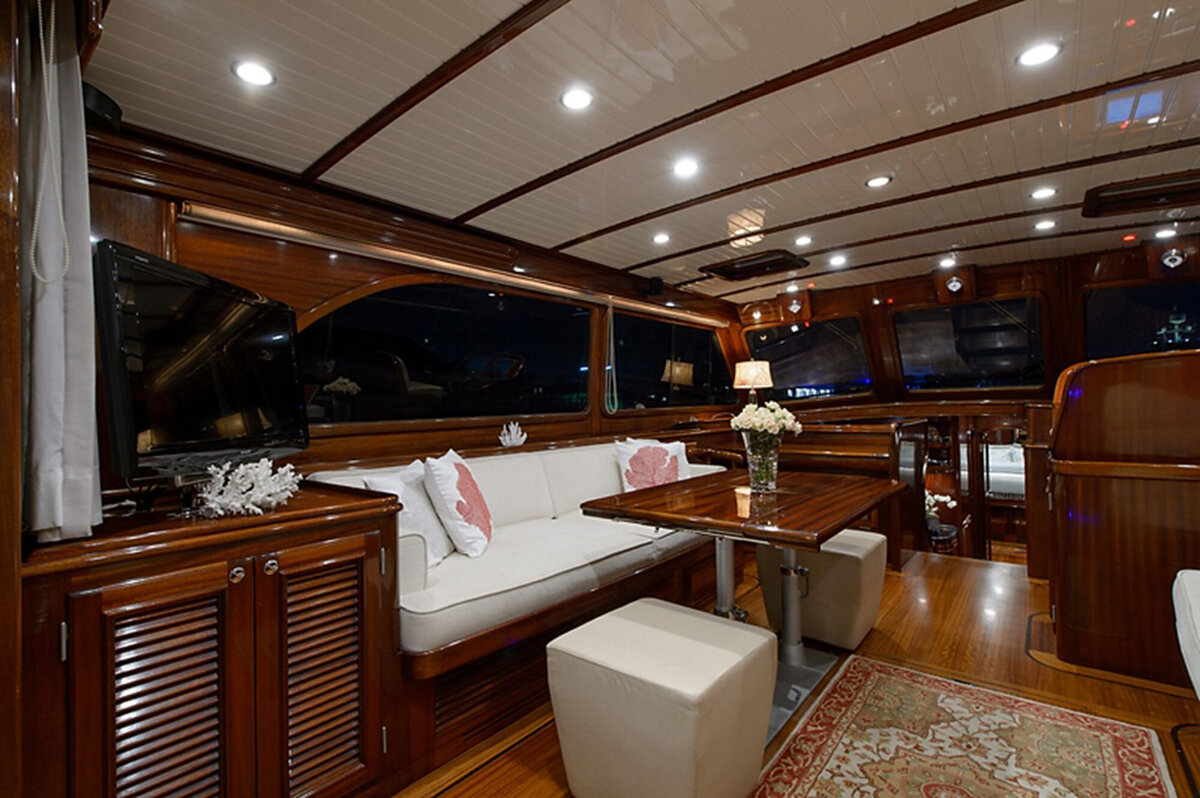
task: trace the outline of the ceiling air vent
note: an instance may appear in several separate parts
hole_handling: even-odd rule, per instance
[[[1200,169],[1172,174],[1115,183],[1090,189],[1085,194],[1082,211],[1083,217],[1099,217],[1186,206],[1200,202]]]
[[[732,259],[700,267],[701,272],[717,276],[729,281],[740,281],[791,270],[797,270],[809,266],[808,261],[786,250],[771,250],[763,252]]]

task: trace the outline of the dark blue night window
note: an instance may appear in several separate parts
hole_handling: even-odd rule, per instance
[[[1200,348],[1200,282],[1193,281],[1099,289],[1088,292],[1086,299],[1086,352],[1089,359],[1182,349]]]
[[[843,318],[833,320],[791,324],[748,331],[746,339],[754,358],[770,361],[774,386],[769,392],[769,397],[778,400],[814,398],[868,392],[871,388],[870,372],[858,318]]]

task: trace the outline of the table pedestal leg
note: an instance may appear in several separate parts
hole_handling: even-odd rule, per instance
[[[736,606],[734,600],[735,577],[734,554],[734,541],[721,537],[716,537],[714,541],[716,560],[715,564],[716,576],[716,602],[713,610],[714,614],[740,621],[745,621],[748,615],[747,611]]]
[[[767,738],[769,742],[837,661],[836,655],[806,648],[802,643],[801,614],[801,580],[807,580],[808,570],[798,565],[797,550],[784,547],[781,571],[781,591],[782,615],[778,670]]]

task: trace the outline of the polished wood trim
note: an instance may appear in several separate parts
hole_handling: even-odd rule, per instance
[[[6,498],[0,505],[0,619],[0,729],[0,773],[4,773],[5,789],[21,795],[22,777],[21,634],[18,620],[21,616],[20,570],[21,548],[21,483],[20,356],[19,343],[21,339],[19,287],[18,173],[18,39],[25,16],[23,2],[9,2],[0,16],[0,119],[5,120],[0,126],[0,394],[8,399],[0,405],[0,440],[5,441],[0,451],[0,494]]]
[[[1200,481],[1200,464],[1135,463],[1115,461],[1107,462],[1062,460],[1051,459],[1051,468],[1055,474],[1085,477],[1111,477],[1162,480]]]
[[[696,123],[794,85],[875,56],[896,47],[934,34],[1013,5],[1020,0],[977,0],[971,3],[919,22],[901,30],[886,35],[750,87],[640,132],[540,176],[459,215],[453,221],[463,223],[543,187],[605,160]]]
[[[20,572],[23,579],[109,563],[118,563],[134,556],[171,553],[218,545],[227,545],[281,531],[319,528],[335,519],[341,522],[390,516],[399,510],[398,499],[393,495],[315,483],[306,483],[287,505],[261,516],[246,516],[211,519],[172,517],[165,511],[109,519],[94,531],[93,537],[40,547],[32,551]]]
[[[99,44],[103,31],[103,18],[108,8],[110,0],[76,0],[76,12],[77,44],[80,62],[81,73],[85,72],[91,58]]]
[[[1168,152],[1200,145],[1200,136],[1132,150],[1114,152],[1092,157],[1045,166],[945,187],[868,204],[764,228],[754,235],[768,235],[859,214],[881,210],[929,199],[1062,172]],[[655,257],[624,268],[623,271],[635,271],[651,265],[708,250],[727,246],[735,238],[724,238]],[[706,275],[673,284],[677,288],[710,279]]]
[[[995,241],[958,247],[954,251],[958,253],[968,252],[1002,246],[1062,238],[1071,238],[1100,233],[1132,230],[1144,227],[1161,226],[1161,222],[1147,222],[1140,224],[1121,224],[1099,228],[1084,229]],[[892,258],[888,258],[861,264],[855,264],[837,269],[836,273],[840,274],[850,271],[870,268],[921,259],[932,258],[945,252],[944,248]],[[789,279],[764,283],[755,286],[739,288],[735,290],[713,295],[718,298],[725,299],[734,295],[762,289],[766,287],[785,284],[793,281]],[[1188,223],[1200,220],[1200,215],[1177,219],[1179,223]]]
[[[908,135],[779,171],[757,178],[728,186],[624,220],[584,234],[551,247],[555,251],[560,251],[663,216],[774,183],[835,166],[921,143],[937,138],[1016,118],[1020,116],[1065,106],[1145,83],[1184,76],[1200,69],[1200,59],[1198,59],[1065,94],[991,112]]]
[[[314,181],[348,155],[399,118],[477,64],[566,4],[570,0],[531,0],[409,88],[402,94],[359,126],[320,157],[300,175],[304,181]]]

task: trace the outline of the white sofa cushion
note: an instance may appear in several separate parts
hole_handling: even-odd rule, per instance
[[[555,512],[539,453],[529,452],[470,459],[466,461],[490,509],[493,526],[497,528],[537,518],[550,518]]]
[[[469,466],[452,448],[443,457],[427,459],[425,465],[426,474],[424,482],[426,490],[438,516],[458,551],[472,558],[482,555],[493,535],[493,525],[489,508]]]
[[[547,607],[596,587],[622,570],[635,570],[639,564],[654,562],[655,551],[648,540],[612,524],[610,528],[584,528],[547,518],[497,528],[489,547],[474,560],[455,553],[427,573],[427,588],[401,597],[401,643],[405,651],[427,651]],[[607,559],[628,551],[631,556],[622,562],[607,563]]]
[[[681,442],[665,443],[650,439],[629,439],[615,443],[620,476],[624,490],[628,491],[675,482],[690,476],[686,454],[686,446]]]
[[[554,516],[560,516],[577,510],[583,501],[621,493],[623,489],[618,466],[615,446],[610,443],[600,445],[573,447],[545,451],[539,454],[553,502]]]
[[[1182,655],[1190,678],[1196,691],[1200,694],[1200,570],[1181,570],[1177,574],[1172,587],[1172,594],[1176,620],[1177,635]]]
[[[395,494],[400,500],[402,508],[398,515],[399,531],[401,535],[412,530],[424,539],[427,566],[435,566],[454,550],[454,546],[440,521],[424,487],[425,465],[419,460],[393,474],[369,475],[362,480],[368,489]]]

